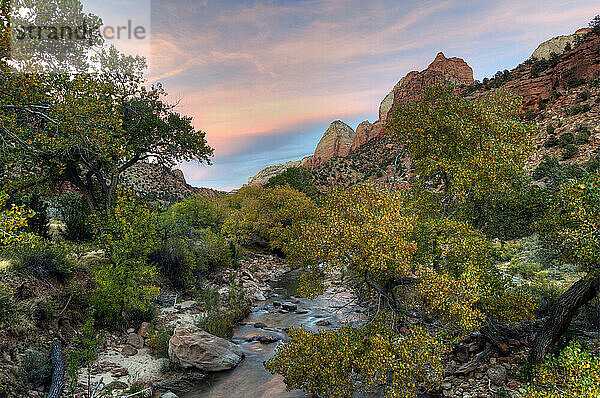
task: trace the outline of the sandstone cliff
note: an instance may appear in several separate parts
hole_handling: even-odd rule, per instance
[[[487,95],[493,89],[501,88],[522,96],[524,116],[538,124],[538,132],[535,138],[536,150],[528,162],[528,169],[533,170],[546,155],[559,159],[561,163],[574,164],[582,163],[597,155],[600,142],[600,88],[597,81],[600,76],[600,36],[582,31],[585,35],[580,38],[572,50],[562,53],[557,61],[538,65],[536,74],[532,71],[536,66],[532,60],[527,61],[511,71],[501,73],[502,79],[487,79],[487,84],[457,85],[457,91],[469,98],[476,98]],[[349,186],[365,180],[384,183],[393,177],[394,170],[399,169],[398,176],[410,165],[410,159],[404,158],[396,165],[399,144],[384,134],[377,136],[371,132],[369,136],[373,138],[354,149],[347,157],[333,158],[313,169],[315,183],[322,191],[333,185]],[[576,138],[575,143],[577,149],[575,154],[566,158],[563,153],[565,149],[564,145],[551,144],[564,134],[582,138]],[[406,77],[396,88],[396,93],[404,86]],[[382,121],[372,124],[371,130],[375,129]],[[356,137],[365,134],[357,129]]]
[[[252,186],[261,186],[266,185],[269,181],[269,179],[282,173],[286,170],[291,167],[298,167],[303,166],[306,164],[308,157],[298,161],[291,161],[273,166],[268,167],[262,170],[257,174],[253,177],[249,177],[247,185]]]
[[[468,85],[473,84],[473,70],[463,59],[454,57],[450,58],[446,58],[442,52],[439,52],[432,63],[424,70],[419,72],[415,71],[410,72],[396,84],[392,90],[382,101],[379,108],[379,120],[372,124],[362,124],[358,126],[354,141],[351,147],[352,152],[372,138],[381,136],[383,133],[383,127],[385,123],[390,115],[390,111],[396,106],[410,102],[419,101],[424,90],[429,87],[444,82],[453,84],[457,86]]]
[[[364,144],[370,139],[372,138],[371,133],[373,128],[373,124],[368,121],[364,121],[358,125],[350,150],[353,151]]]
[[[511,76],[510,80],[503,85],[504,89],[517,94],[523,98],[523,109],[528,110],[535,110],[554,100],[581,81],[588,81],[598,79],[600,72],[600,58],[599,54],[600,42],[600,35],[590,34],[585,36],[582,42],[571,50],[560,54],[561,56],[558,62],[537,73],[533,73],[535,62],[527,61],[510,72]],[[471,96],[476,97],[485,95],[488,90],[484,87],[479,87]]]
[[[472,68],[462,59],[454,57],[450,58],[446,58],[442,52],[439,52],[433,62],[424,70],[420,72],[414,71],[408,73],[400,82],[394,92],[394,99],[392,107],[411,102],[419,101],[425,89],[440,83],[447,82],[456,85],[472,85],[474,81]]]
[[[572,35],[563,35],[555,37],[544,42],[540,44],[532,54],[531,58],[542,59],[549,59],[551,54],[551,53],[562,54],[565,50],[567,44],[572,47],[575,47],[575,43],[578,37],[587,34],[591,29],[587,28],[583,28],[578,30]]]
[[[339,120],[335,120],[326,131],[316,147],[314,155],[310,161],[310,165],[314,167],[325,162],[334,157],[343,156],[347,156],[350,152],[353,141],[355,135],[355,131],[345,123]]]
[[[533,166],[545,154],[560,156],[560,148],[546,148],[543,143],[549,138],[544,128],[551,123],[556,125],[556,134],[575,133],[585,127],[592,132],[589,142],[580,145],[578,157],[568,161],[581,162],[589,158],[593,148],[597,146],[600,138],[600,121],[598,83],[600,72],[600,37],[584,27],[566,38],[573,38],[572,49],[565,52],[559,51],[560,58],[548,62],[530,59],[511,71],[500,72],[501,78],[484,79],[485,84],[474,82],[473,71],[465,61],[459,58],[446,58],[443,53],[438,53],[433,62],[423,71],[412,71],[400,80],[382,101],[379,108],[379,120],[373,123],[366,121],[361,123],[353,134],[352,129],[341,122],[333,122],[339,127],[328,129],[318,146],[314,156],[305,160],[305,164],[313,169],[317,185],[321,188],[334,184],[350,185],[359,181],[370,180],[385,180],[393,168],[398,149],[385,134],[384,127],[394,106],[421,100],[421,95],[426,88],[442,82],[454,84],[457,91],[468,98],[484,97],[490,90],[500,87],[523,97],[523,109],[529,113],[528,117],[534,117],[540,128],[536,158],[531,160]],[[562,46],[564,40],[560,37],[541,44],[536,51],[540,59]],[[407,165],[406,158],[401,161]]]

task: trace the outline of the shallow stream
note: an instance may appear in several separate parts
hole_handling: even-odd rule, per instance
[[[282,377],[277,375],[272,375],[264,369],[263,362],[273,357],[276,348],[282,342],[290,339],[283,329],[302,326],[314,332],[322,329],[339,327],[346,322],[358,322],[363,318],[360,309],[354,302],[352,295],[338,286],[332,286],[322,295],[313,300],[296,297],[300,273],[296,270],[286,274],[272,286],[275,296],[257,304],[247,318],[235,327],[233,341],[239,345],[245,354],[245,359],[233,370],[210,375],[207,381],[193,391],[182,396],[182,398],[260,398],[275,397],[280,398],[305,397],[304,393],[298,390],[286,392]],[[265,344],[255,341],[247,341],[254,336],[275,336],[282,340],[275,343]],[[298,310],[285,313],[280,312],[282,306],[274,306],[274,302],[291,305],[293,300]],[[253,325],[258,322],[263,323],[264,327],[257,328]],[[330,325],[322,326],[316,325],[321,320]]]

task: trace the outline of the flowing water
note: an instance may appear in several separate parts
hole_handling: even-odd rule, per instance
[[[297,293],[299,271],[293,271],[284,275],[273,287],[276,296],[258,304],[251,313],[234,331],[233,341],[239,345],[245,354],[245,359],[233,370],[210,375],[207,381],[193,391],[182,396],[182,398],[208,397],[215,398],[276,398],[305,397],[305,394],[298,390],[287,392],[281,376],[271,374],[264,369],[263,362],[273,357],[275,349],[281,342],[266,344],[258,342],[248,342],[247,339],[256,336],[275,336],[284,341],[289,340],[284,328],[304,326],[307,330],[316,331],[326,328],[338,328],[345,322],[358,323],[362,318],[360,308],[354,304],[352,295],[339,287],[332,287],[324,294],[313,300],[298,298],[297,312],[280,313],[278,308],[272,302],[289,303]],[[330,325],[319,327],[316,323],[323,320],[329,321]],[[259,328],[253,327],[256,322],[264,323],[267,327]]]

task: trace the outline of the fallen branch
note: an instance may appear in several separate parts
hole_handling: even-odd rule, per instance
[[[64,360],[62,354],[62,346],[60,340],[56,339],[54,343],[51,352],[52,377],[52,381],[50,389],[47,398],[59,398],[63,396],[64,380],[65,371]]]
[[[493,350],[493,345],[488,344],[484,350],[478,354],[468,363],[463,365],[456,370],[453,374],[458,375],[467,374],[473,371],[478,367],[480,363],[492,354]]]

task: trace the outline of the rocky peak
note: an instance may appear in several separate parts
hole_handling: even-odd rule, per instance
[[[311,165],[314,166],[321,164],[333,157],[342,156],[346,156],[349,154],[355,134],[354,130],[345,123],[339,120],[335,120],[329,127],[324,134],[317,146],[313,157],[311,161]]]
[[[420,72],[416,71],[409,72],[394,89],[394,99],[392,107],[402,104],[421,100],[422,92],[427,88],[443,82],[448,82],[455,85],[472,85],[474,81],[472,68],[462,59],[456,57],[448,58],[440,51],[431,64],[424,70]]]
[[[358,125],[356,131],[351,147],[351,151],[352,151],[359,147],[368,141],[372,136],[371,132],[373,131],[373,125],[368,121],[364,121]]]

